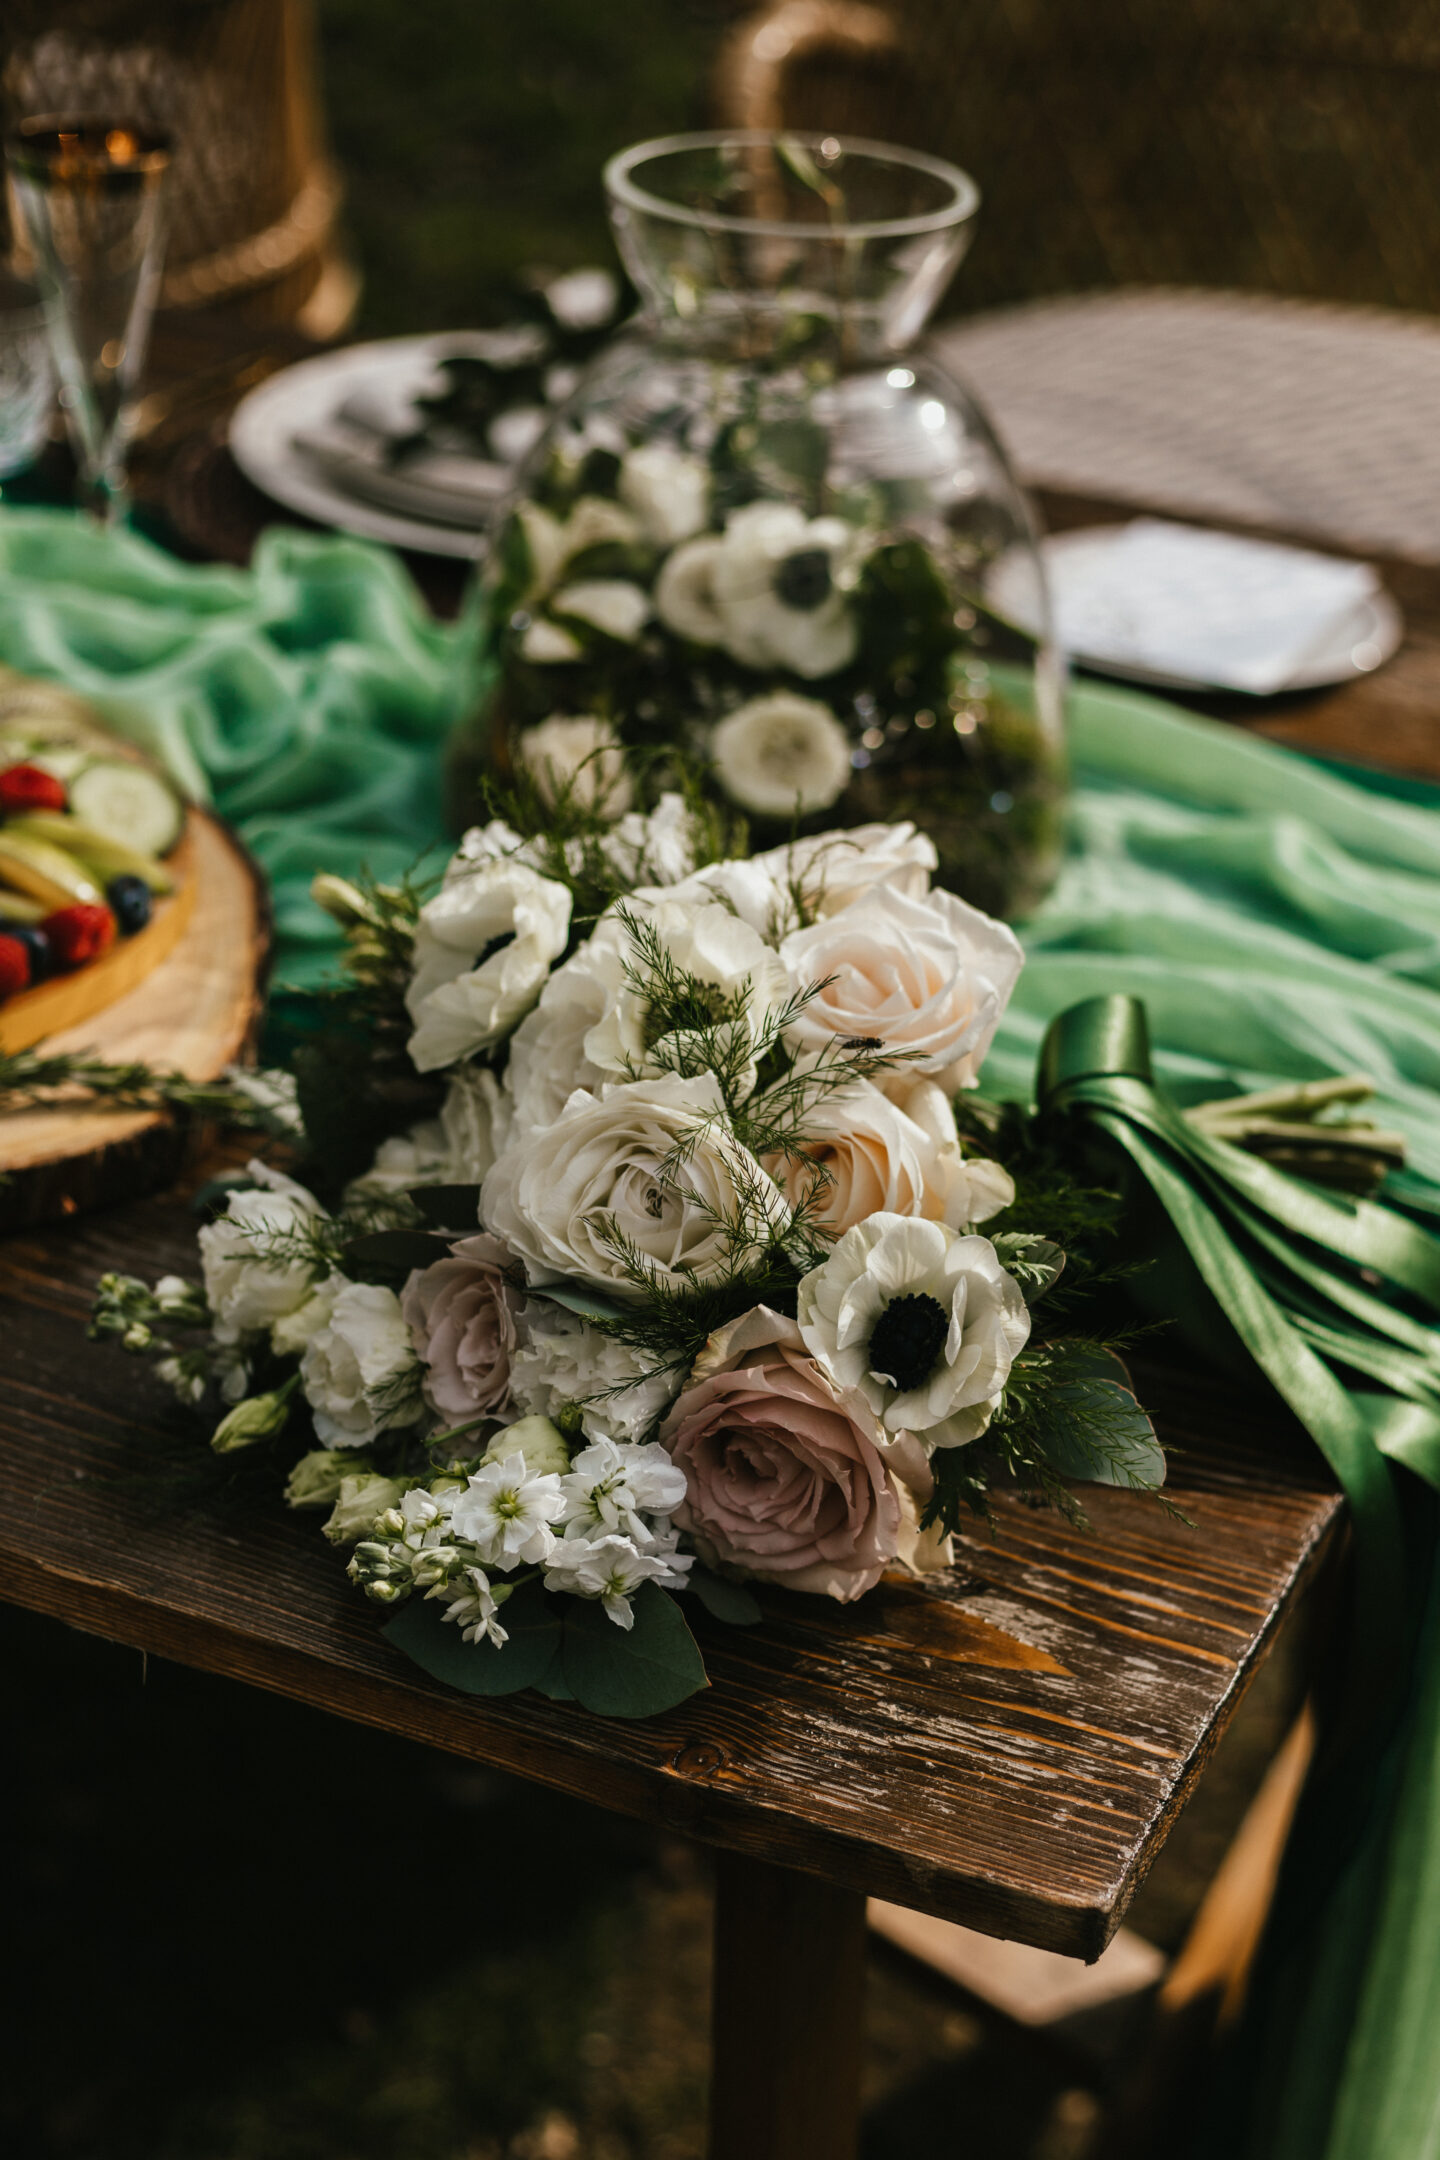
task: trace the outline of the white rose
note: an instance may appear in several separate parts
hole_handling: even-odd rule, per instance
[[[599,631],[618,642],[634,643],[650,614],[650,598],[640,586],[628,579],[600,578],[568,582],[553,594],[549,605],[554,615],[573,618]]]
[[[747,1245],[758,1246],[784,1229],[789,1214],[774,1183],[725,1128],[721,1098],[712,1079],[665,1076],[607,1088],[598,1098],[579,1090],[555,1124],[514,1141],[483,1183],[480,1219],[524,1260],[531,1280],[541,1284],[574,1276],[627,1300],[646,1294],[629,1276],[617,1245],[633,1251],[654,1282],[676,1289],[730,1274],[745,1261]]]
[[[651,442],[628,452],[622,463],[618,490],[621,501],[638,516],[647,537],[657,546],[670,547],[700,532],[708,518],[710,479],[707,463],[661,442]]]
[[[413,1062],[422,1073],[449,1066],[502,1039],[533,1004],[568,938],[571,903],[569,890],[520,863],[509,859],[482,863],[449,881],[422,909],[415,933],[413,974],[405,1000],[415,1027],[407,1048]]]
[[[323,1211],[308,1190],[254,1160],[247,1167],[258,1188],[230,1194],[225,1214],[200,1229],[198,1237],[205,1290],[218,1341],[234,1344],[241,1334],[270,1326],[305,1303],[313,1291],[318,1267],[306,1248],[306,1232]]]
[[[929,891],[931,877],[939,863],[934,842],[906,820],[895,824],[873,824],[801,838],[752,858],[752,865],[788,889],[800,888],[809,914],[818,918],[835,914],[872,890],[882,880],[911,899],[923,899]]]
[[[819,1049],[839,1038],[877,1040],[889,1051],[912,1053],[898,1074],[935,1076],[949,1092],[974,1083],[1024,962],[1021,946],[1010,929],[941,889],[917,900],[883,881],[859,901],[784,939],[779,951],[796,986],[823,984],[798,1018],[788,1038],[796,1049]]]
[[[411,1422],[422,1410],[420,1387],[422,1373],[398,1299],[392,1291],[376,1285],[346,1283],[335,1295],[328,1323],[311,1337],[300,1363],[301,1385],[312,1411],[317,1436],[325,1447],[352,1447],[367,1442],[387,1427]]]
[[[761,669],[779,667],[811,680],[836,672],[854,658],[859,636],[845,596],[862,542],[853,528],[836,517],[807,520],[801,510],[777,502],[759,502],[730,513],[724,534],[688,540],[667,558],[656,585],[655,603],[662,620],[675,632],[702,644],[723,646],[743,665]]]
[[[802,1279],[797,1294],[797,1317],[802,1340],[839,1386],[859,1388],[889,1433],[910,1432],[927,1448],[962,1445],[980,1436],[990,1423],[1015,1358],[1028,1339],[1031,1321],[1019,1286],[1001,1265],[992,1242],[978,1235],[957,1235],[939,1223],[880,1213],[847,1231],[824,1263]]]
[[[1014,1199],[1014,1186],[999,1165],[963,1158],[949,1100],[933,1082],[920,1081],[900,1108],[870,1081],[822,1091],[800,1113],[806,1144],[804,1157],[766,1158],[793,1207],[808,1193],[814,1193],[809,1219],[837,1235],[877,1213],[922,1217],[955,1228],[983,1220]],[[811,1165],[820,1165],[828,1180],[817,1187]]]
[[[523,1409],[552,1419],[567,1404],[580,1407],[582,1429],[589,1440],[637,1441],[663,1414],[679,1389],[681,1374],[651,1372],[652,1358],[605,1335],[578,1316],[537,1296],[530,1298],[518,1321],[519,1342],[511,1357],[510,1378],[512,1397]]]
[[[751,699],[714,726],[709,746],[719,780],[730,798],[756,814],[778,817],[809,815],[832,806],[849,783],[852,769],[849,741],[832,710],[821,702],[783,690]]]
[[[602,808],[606,815],[617,817],[629,810],[632,797],[623,748],[611,722],[592,715],[554,715],[519,734],[516,744],[517,756],[534,778],[543,801],[552,805],[567,788],[576,804],[587,809]]]

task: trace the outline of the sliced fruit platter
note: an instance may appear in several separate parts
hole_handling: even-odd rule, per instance
[[[95,1013],[132,988],[173,949],[191,913],[193,890],[185,807],[170,783],[138,754],[101,731],[87,707],[66,693],[13,676],[0,678],[0,1050],[18,1051]]]

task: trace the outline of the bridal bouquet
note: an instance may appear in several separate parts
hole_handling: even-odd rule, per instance
[[[1023,960],[1011,931],[932,883],[934,846],[903,822],[807,837],[747,858],[704,804],[673,793],[611,821],[572,784],[546,805],[535,793],[466,835],[434,893],[318,881],[317,894],[348,926],[350,978],[328,1037],[301,1054],[296,1074],[254,1076],[258,1114],[305,1134],[288,1170],[255,1160],[199,1232],[200,1281],[104,1278],[93,1328],[150,1357],[185,1400],[226,1399],[213,1448],[278,1452],[289,1505],[328,1511],[324,1529],[401,1648],[452,1683],[486,1694],[532,1686],[618,1715],[651,1713],[705,1683],[680,1600],[736,1622],[759,1617],[752,1583],[849,1602],[896,1569],[916,1575],[948,1565],[950,1533],[999,1479],[1067,1500],[1066,1478],[1158,1486],[1164,1460],[1113,1351],[1066,1328],[1065,1244],[1091,1229],[1106,1205],[1025,1151],[1023,1121],[983,1103],[976,1082]]]

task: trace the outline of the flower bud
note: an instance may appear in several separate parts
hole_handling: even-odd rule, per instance
[[[136,1321],[126,1327],[121,1337],[121,1345],[124,1350],[134,1353],[143,1353],[151,1347],[154,1339],[152,1330],[142,1322]]]
[[[537,1476],[553,1472],[562,1474],[569,1470],[570,1452],[558,1427],[546,1417],[533,1415],[520,1419],[494,1436],[483,1459],[485,1463],[501,1462],[517,1454],[522,1456],[530,1475]]]
[[[312,900],[345,928],[372,920],[373,910],[364,893],[351,882],[329,873],[320,873],[313,878],[310,890]]]
[[[397,1481],[370,1473],[343,1477],[332,1513],[323,1527],[323,1534],[333,1544],[342,1545],[369,1538],[374,1530],[377,1517],[394,1507],[405,1488]]]
[[[423,1548],[415,1555],[411,1570],[413,1580],[417,1587],[429,1587],[445,1580],[460,1562],[460,1552],[455,1546],[440,1546]]]
[[[365,1594],[373,1600],[384,1604],[388,1604],[399,1601],[408,1593],[404,1584],[386,1580],[371,1580],[364,1583]]]
[[[242,1400],[222,1419],[211,1438],[211,1448],[219,1454],[237,1451],[274,1436],[282,1431],[288,1419],[291,1387]]]
[[[307,1453],[292,1468],[285,1490],[286,1503],[294,1509],[332,1507],[338,1498],[344,1478],[368,1472],[371,1467],[367,1456],[356,1451],[321,1448]]]
[[[403,1536],[407,1526],[405,1517],[397,1508],[391,1507],[386,1509],[376,1517],[373,1527],[376,1537],[398,1538]]]

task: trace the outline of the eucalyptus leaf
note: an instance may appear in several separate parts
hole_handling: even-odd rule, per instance
[[[758,1623],[763,1617],[762,1609],[755,1595],[748,1586],[720,1576],[697,1564],[691,1570],[686,1579],[687,1587],[711,1616],[728,1624],[746,1626]]]
[[[575,1283],[563,1281],[547,1285],[529,1287],[526,1295],[546,1299],[583,1318],[602,1320],[621,1317],[625,1308]]]
[[[1097,1349],[1091,1360],[1091,1373],[1058,1383],[1046,1397],[1047,1426],[1044,1443],[1046,1459],[1063,1476],[1129,1489],[1157,1490],[1165,1481],[1166,1461],[1151,1422],[1133,1393],[1122,1361],[1113,1353]]]
[[[410,1188],[406,1196],[429,1225],[436,1229],[451,1231],[478,1228],[480,1185],[437,1184]]]
[[[633,1597],[633,1626],[628,1632],[611,1621],[599,1601],[571,1599],[564,1624],[561,1675],[578,1703],[596,1714],[633,1719],[654,1715],[673,1707],[709,1684],[700,1651],[674,1597],[646,1582]]]
[[[563,1625],[556,1602],[536,1581],[521,1586],[501,1607],[501,1620],[510,1638],[499,1650],[487,1641],[476,1645],[463,1640],[459,1625],[443,1621],[438,1603],[413,1597],[382,1629],[385,1638],[431,1676],[452,1687],[480,1696],[505,1696],[558,1677]]]

